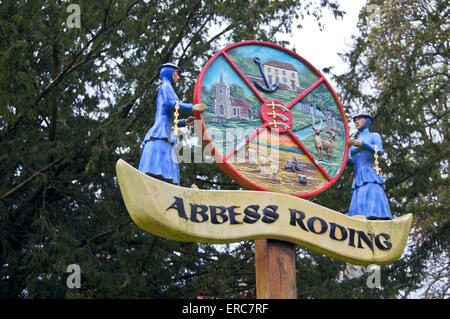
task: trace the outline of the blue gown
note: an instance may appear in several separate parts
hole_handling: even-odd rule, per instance
[[[162,68],[160,72],[162,83],[158,92],[156,106],[156,112],[153,126],[149,130],[146,135],[143,142],[143,149],[138,170],[142,172],[175,184],[179,184],[179,171],[178,160],[174,150],[177,140],[173,132],[175,105],[178,100],[180,109],[189,110],[193,110],[193,104],[181,103],[172,86],[172,76],[175,68],[168,66]],[[185,127],[185,120],[178,120],[178,127]]]
[[[355,174],[352,186],[352,197],[348,215],[350,216],[357,215],[364,215],[368,219],[392,219],[392,216],[386,195],[383,188],[384,180],[378,175],[374,169],[374,144],[378,149],[378,155],[383,155],[383,150],[381,138],[379,134],[370,132],[367,126],[359,133],[357,139],[363,142],[363,146],[360,148],[352,145],[349,151],[349,163],[354,165]]]

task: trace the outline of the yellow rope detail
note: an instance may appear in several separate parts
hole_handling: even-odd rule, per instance
[[[374,145],[374,149],[375,151],[374,155],[375,161],[374,160],[375,165],[374,169],[375,169],[377,175],[380,175],[380,171],[381,169],[379,168],[378,155],[378,149],[377,145]]]
[[[178,134],[178,127],[179,105],[179,101],[176,101],[174,116],[174,126],[172,128],[174,131],[174,135],[177,136]]]

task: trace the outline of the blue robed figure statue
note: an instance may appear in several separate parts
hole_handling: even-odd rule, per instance
[[[373,119],[370,115],[364,114],[360,114],[353,118],[354,122],[359,133],[356,139],[349,139],[350,149],[347,164],[354,165],[355,176],[352,186],[352,197],[348,215],[350,216],[361,215],[372,220],[390,220],[392,217],[388,201],[383,188],[384,180],[378,175],[374,166],[374,159],[375,149],[380,156],[384,153],[380,134],[368,130]]]
[[[174,149],[177,142],[173,129],[175,108],[178,103],[180,109],[191,111],[202,112],[206,110],[206,106],[202,104],[193,105],[188,103],[182,103],[175,93],[173,86],[177,83],[182,72],[180,68],[174,64],[170,63],[166,63],[158,67],[162,81],[158,92],[156,104],[156,112],[153,126],[149,130],[146,135],[143,142],[143,149],[139,166],[139,170],[144,173],[162,180],[176,184],[179,184],[179,170],[178,161]],[[190,116],[187,120],[182,119],[177,121],[177,126],[182,127],[194,124],[194,118]]]

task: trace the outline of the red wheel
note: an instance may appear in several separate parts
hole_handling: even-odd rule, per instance
[[[246,41],[233,44],[225,48],[212,57],[203,68],[197,81],[194,94],[194,103],[204,103],[208,108],[206,112],[196,114],[197,118],[202,120],[204,143],[223,171],[242,186],[248,189],[279,192],[305,198],[318,194],[332,185],[340,175],[345,165],[347,158],[348,125],[342,106],[335,92],[322,74],[304,59],[295,53],[275,44],[257,41]]]

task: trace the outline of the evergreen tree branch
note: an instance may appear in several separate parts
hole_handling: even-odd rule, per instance
[[[201,1],[198,1],[191,10],[185,20],[185,22],[179,31],[177,37],[172,43],[166,50],[163,50],[166,52],[162,59],[162,63],[168,62],[169,59],[175,49],[183,39],[185,34],[189,31],[189,24],[193,18],[196,14],[201,5]]]
[[[93,236],[86,240],[81,243],[78,247],[81,248],[87,245],[92,242],[97,241],[97,240],[107,236],[115,233],[124,227],[133,223],[129,221],[119,224],[115,229],[112,229],[108,231],[102,232]]]
[[[84,49],[82,49],[73,56],[71,62],[48,84],[44,88],[35,100],[34,105],[35,105],[46,95],[47,95],[54,86],[61,82],[64,77],[72,72],[82,65],[96,58],[99,54],[92,54],[92,50],[87,54],[85,59],[78,63],[75,63],[82,54],[86,53],[86,50],[98,39],[104,34],[120,25],[125,19],[129,17],[131,10],[138,2],[137,0],[127,8],[125,15],[109,25],[104,27],[96,34],[89,40],[85,43]],[[106,49],[99,51],[108,51]]]
[[[431,166],[435,165],[435,163],[443,160],[448,158],[447,154],[449,152],[445,152],[441,157],[430,158],[429,160],[425,162],[421,165],[416,167],[408,174],[402,177],[399,181],[394,184],[388,185],[386,185],[385,192],[389,192],[396,187],[399,186],[408,180],[416,176],[419,176],[423,174],[423,171],[425,171]]]
[[[28,178],[24,181],[9,191],[4,194],[0,197],[2,199],[4,199],[10,196],[18,191],[23,187],[33,180],[34,178],[59,163],[63,159],[67,156],[58,158],[45,167],[34,173]]]
[[[190,12],[183,25],[177,37],[170,46],[170,47],[164,50],[166,53],[161,59],[162,63],[168,62],[169,59],[175,49],[183,39],[185,34],[189,29],[188,27],[191,19],[194,17],[197,11],[201,5],[201,1],[199,1]],[[131,110],[133,106],[136,102],[143,94],[146,90],[158,77],[158,72],[156,72],[149,80],[145,82],[137,88],[133,96],[128,100],[126,104],[122,106],[118,112],[118,116],[121,118],[126,118]]]

